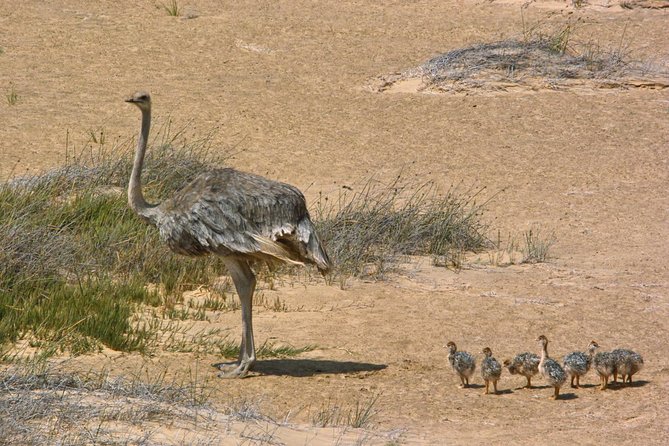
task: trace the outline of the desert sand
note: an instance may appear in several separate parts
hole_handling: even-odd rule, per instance
[[[105,367],[113,373],[130,374],[139,369],[188,376],[195,372],[212,390],[212,404],[225,407],[241,400],[254,402],[261,413],[276,420],[288,419],[293,428],[271,431],[275,444],[563,444],[667,444],[669,440],[669,272],[666,259],[669,247],[669,90],[661,88],[611,88],[521,89],[440,94],[376,91],[370,87],[379,76],[406,70],[450,49],[522,35],[524,21],[558,23],[572,17],[583,17],[577,36],[615,47],[624,38],[634,56],[667,66],[669,59],[669,9],[627,8],[601,1],[576,9],[570,2],[536,1],[522,9],[520,1],[238,1],[184,0],[181,17],[169,17],[158,1],[118,2],[6,0],[0,3],[0,122],[0,178],[33,173],[62,164],[69,152],[82,150],[94,135],[104,134],[106,147],[135,138],[140,118],[122,99],[139,88],[152,92],[155,124],[184,127],[186,139],[213,133],[213,147],[234,154],[228,163],[236,168],[294,184],[312,201],[320,194],[337,194],[343,185],[354,188],[370,176],[389,181],[401,171],[408,177],[434,181],[441,191],[458,184],[485,189],[481,199],[492,198],[484,214],[493,238],[519,235],[534,227],[556,236],[548,263],[514,264],[495,261],[496,253],[469,254],[461,269],[434,266],[429,258],[410,258],[400,272],[381,282],[351,279],[343,288],[287,278],[261,290],[268,299],[280,298],[290,311],[278,312],[257,306],[254,324],[257,341],[271,340],[296,346],[314,345],[318,348],[294,358],[259,361],[251,378],[220,381],[209,364],[219,361],[218,356],[160,352],[150,357],[106,351],[101,354],[59,359],[81,369]],[[525,379],[503,372],[499,395],[484,395],[478,371],[471,389],[460,389],[447,360],[446,342],[452,340],[481,359],[480,349],[489,346],[500,361],[522,351],[540,351],[535,339],[542,333],[550,339],[549,351],[556,359],[595,340],[606,350],[626,346],[643,354],[646,363],[633,385],[597,391],[598,377],[590,371],[581,389],[564,388],[560,401],[549,399],[552,392],[538,376],[535,389],[520,389]],[[350,405],[378,396],[372,435],[316,430],[311,424],[315,412],[328,404]],[[260,437],[239,434],[249,428],[239,421],[203,435],[215,444],[254,444]],[[188,444],[183,432],[200,435],[193,425],[175,433],[158,423],[152,426],[157,444]],[[239,337],[239,312],[221,312],[202,323]],[[13,90],[17,99],[12,106],[3,98]]]

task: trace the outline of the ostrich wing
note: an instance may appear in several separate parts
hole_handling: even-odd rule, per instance
[[[160,230],[161,236],[173,250],[179,253],[194,256],[212,253],[223,255],[243,254],[260,257],[269,256],[292,263],[315,263],[321,270],[330,268],[330,262],[319,242],[307,211],[304,196],[295,187],[258,176],[229,169],[219,169],[202,174],[160,206],[156,223]]]

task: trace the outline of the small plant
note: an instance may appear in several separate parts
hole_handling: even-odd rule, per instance
[[[166,4],[162,4],[163,8],[170,16],[175,17],[179,16],[181,12],[181,9],[178,4],[177,0],[170,0],[170,2]]]
[[[14,84],[10,84],[10,91],[6,94],[6,98],[8,103],[10,106],[15,105],[18,101],[18,95],[13,85]]]
[[[127,186],[133,153],[129,147],[107,147],[103,130],[89,132],[89,143],[79,155],[68,149],[66,165],[41,174],[0,183],[0,345],[10,345],[20,340],[30,340],[41,350],[79,354],[107,347],[117,350],[147,352],[163,340],[163,347],[181,351],[189,348],[184,335],[164,342],[165,331],[153,319],[167,323],[207,319],[207,310],[238,310],[239,302],[230,296],[231,280],[216,280],[225,266],[216,255],[194,260],[173,253],[160,241],[158,231],[139,220],[128,207],[123,189]],[[348,190],[334,200],[322,196],[313,212],[318,231],[336,266],[332,281],[345,284],[348,277],[365,275],[381,279],[407,255],[445,256],[450,253],[481,249],[487,243],[480,217],[483,205],[475,202],[481,190],[460,194],[454,189],[439,195],[431,183],[414,185],[399,178],[389,184],[370,181],[355,192]],[[170,134],[168,130],[156,133],[154,147],[146,157],[145,194],[153,202],[171,194],[211,165],[222,164],[221,159],[209,157],[206,149],[209,138],[180,146],[173,144],[183,133]],[[261,356],[294,356],[314,347],[296,348],[265,343],[257,354]],[[184,292],[211,282],[212,295],[206,300],[184,303]],[[290,310],[281,297],[267,299],[261,290],[256,296],[269,310],[283,312]],[[238,348],[211,339],[206,341],[208,350],[238,356]],[[266,274],[272,283],[278,283],[279,271]],[[281,271],[293,273],[289,267]]]
[[[348,425],[354,428],[364,428],[369,427],[373,419],[378,413],[378,409],[376,408],[376,404],[381,394],[374,394],[362,403],[359,399],[349,413]]]
[[[246,398],[242,398],[240,399],[234,399],[230,405],[225,410],[225,414],[239,421],[246,421],[263,420],[266,418],[260,412],[258,401],[253,401]]]
[[[531,230],[525,232],[523,238],[524,244],[521,248],[523,255],[522,263],[541,263],[546,261],[549,257],[549,250],[555,242],[555,236],[552,234],[545,238],[540,235],[539,231],[530,229]]]
[[[89,140],[90,142],[95,144],[99,146],[103,146],[105,144],[106,140],[104,129],[92,130],[94,129],[90,129],[88,130]]]
[[[376,393],[364,401],[357,400],[351,407],[343,407],[329,400],[326,405],[318,409],[312,416],[312,424],[319,427],[338,426],[349,426],[355,428],[366,428],[370,426],[374,418],[379,412],[376,407],[380,394]]]
[[[271,300],[262,292],[257,291],[254,297],[254,303],[263,307],[271,311],[278,312],[288,312],[289,309],[286,303],[278,296]]]
[[[574,28],[573,23],[569,22],[560,30],[554,33],[548,40],[548,46],[550,50],[560,55],[564,55],[569,47],[570,41]]]

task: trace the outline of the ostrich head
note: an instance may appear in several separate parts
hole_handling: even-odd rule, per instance
[[[540,344],[545,346],[548,342],[548,341],[546,337],[547,336],[541,335],[537,338],[537,340]]]
[[[456,344],[452,341],[447,343],[447,348],[449,349],[450,353],[455,353],[457,350]]]
[[[599,347],[599,345],[596,341],[592,340],[588,346],[588,351],[591,353],[595,352]]]
[[[130,97],[125,100],[125,102],[131,103],[137,106],[142,110],[146,110],[149,111],[151,107],[151,98],[149,93],[142,91],[138,91]]]
[[[492,356],[492,352],[490,348],[488,347],[487,347],[483,349],[482,352],[486,357],[488,357]]]

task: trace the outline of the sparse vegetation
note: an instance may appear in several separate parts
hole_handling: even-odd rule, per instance
[[[545,236],[540,229],[534,228],[522,233],[520,237],[509,235],[507,240],[503,243],[501,235],[498,233],[497,240],[494,245],[494,249],[488,252],[489,263],[496,266],[501,266],[522,263],[542,263],[548,261],[550,257],[549,252],[556,241],[555,234],[551,232],[549,235]]]
[[[539,230],[535,229],[530,229],[523,234],[523,239],[524,243],[521,248],[523,255],[522,263],[541,263],[546,261],[549,257],[549,251],[555,242],[555,238],[554,234],[550,234],[546,237],[542,236]]]
[[[133,325],[130,318],[142,305],[157,306],[169,302],[176,295],[219,274],[223,267],[215,257],[194,261],[173,255],[159,243],[157,233],[137,219],[128,209],[123,192],[130,167],[130,153],[126,149],[124,157],[113,157],[102,152],[85,164],[82,157],[70,159],[66,165],[38,176],[17,178],[0,185],[0,346],[28,336],[38,348],[45,342],[58,344],[57,350],[67,349],[79,354],[104,346],[125,351],[144,351],[152,334],[138,324]],[[173,147],[174,136],[164,135],[147,161],[153,167],[147,176],[147,191],[156,197],[168,193],[190,179],[209,163],[203,141],[179,148]],[[146,288],[147,283],[164,283],[163,295]]]
[[[375,393],[364,400],[358,400],[352,405],[346,406],[342,406],[329,401],[324,406],[317,409],[312,415],[312,423],[316,426],[320,427],[337,426],[349,426],[355,428],[370,428],[374,419],[379,412],[376,406],[381,394]]]
[[[178,321],[207,320],[207,310],[238,309],[238,303],[226,297],[225,286],[202,303],[183,303],[183,292],[208,283],[225,271],[221,261],[214,256],[193,260],[172,254],[158,239],[158,231],[140,221],[128,208],[124,192],[130,170],[131,152],[114,148],[122,156],[106,154],[104,130],[89,131],[95,149],[86,148],[87,163],[83,156],[71,157],[64,166],[37,176],[17,178],[0,185],[0,345],[10,345],[20,339],[29,339],[33,347],[77,354],[99,350],[103,345],[118,350],[144,352],[158,344],[165,331],[140,316],[143,308],[154,308],[153,317]],[[319,232],[337,266],[334,277],[342,282],[353,276],[367,276],[381,280],[406,255],[444,256],[453,250],[476,250],[486,244],[485,226],[480,219],[483,205],[474,202],[481,191],[460,193],[455,189],[439,196],[431,183],[413,185],[399,177],[389,185],[369,181],[357,191],[340,195],[334,200],[324,196],[317,202],[315,212]],[[157,202],[206,168],[223,160],[209,158],[206,146],[208,139],[179,147],[174,144],[178,136],[163,132],[149,153],[145,178],[146,193]],[[280,298],[268,299],[259,291],[258,300],[265,308],[279,312],[290,310]],[[292,355],[290,349],[279,350],[265,343],[258,355]],[[217,345],[226,356],[236,356],[228,348]],[[182,343],[168,348],[180,351],[188,348]]]
[[[13,84],[10,84],[9,91],[6,95],[6,97],[7,101],[10,106],[15,105],[17,104],[18,100],[18,95],[15,89]]]
[[[130,429],[138,423],[158,420],[175,420],[187,418],[196,422],[199,411],[208,410],[209,391],[196,381],[184,382],[170,382],[165,374],[153,375],[148,382],[135,377],[111,377],[106,372],[74,374],[51,367],[46,367],[44,363],[33,363],[12,366],[0,371],[0,412],[6,415],[0,418],[0,444],[21,444],[26,445],[57,444],[148,444],[153,432]]]
[[[616,86],[634,85],[627,81],[638,81],[652,75],[648,82],[669,84],[669,73],[644,61],[632,60],[625,24],[618,46],[608,47],[590,40],[580,41],[575,37],[582,24],[582,19],[570,19],[558,26],[547,27],[544,23],[527,24],[523,15],[522,38],[512,38],[495,42],[475,44],[467,47],[455,49],[435,57],[421,65],[397,75],[384,76],[381,91],[396,82],[411,78],[422,78],[422,88],[438,91],[458,91],[476,88],[504,90],[515,85],[535,86],[556,88],[576,82],[588,82],[593,85]]]
[[[173,17],[178,17],[181,13],[181,9],[179,5],[178,4],[177,0],[171,0],[167,3],[163,3],[162,5],[163,9],[167,12],[167,14]]]
[[[333,278],[343,283],[349,276],[366,276],[381,280],[388,272],[395,270],[399,261],[409,255],[449,256],[453,252],[479,250],[488,244],[485,234],[487,228],[480,217],[486,202],[475,202],[484,189],[461,192],[456,187],[442,195],[437,192],[432,183],[412,183],[399,176],[391,184],[384,184],[370,179],[356,191],[347,189],[333,201],[328,197],[322,197],[316,204],[315,214],[319,233],[326,242],[328,252],[338,266]]]

